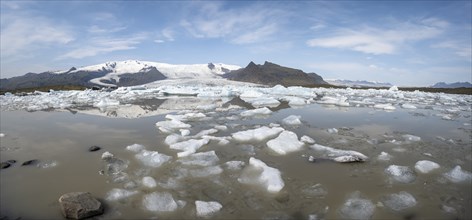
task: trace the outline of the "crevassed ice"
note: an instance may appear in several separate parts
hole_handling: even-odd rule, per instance
[[[249,164],[243,171],[241,175],[238,179],[239,182],[245,184],[262,185],[269,193],[276,193],[283,189],[285,184],[281,176],[281,172],[277,169],[268,166],[263,162],[253,157],[249,158]]]

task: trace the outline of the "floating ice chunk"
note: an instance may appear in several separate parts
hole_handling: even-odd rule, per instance
[[[344,219],[370,219],[372,216],[375,210],[375,205],[370,200],[366,199],[360,197],[360,193],[359,192],[355,192],[348,198],[339,210],[339,212],[340,216]]]
[[[189,166],[210,166],[215,165],[218,163],[219,159],[215,152],[216,151],[210,151],[206,152],[203,152],[192,154],[186,157],[184,157],[178,160],[181,164]]]
[[[190,176],[198,178],[211,176],[221,174],[223,171],[223,169],[218,165],[214,166],[210,166],[197,169],[195,169],[189,170],[189,172]]]
[[[240,95],[241,98],[255,98],[259,97],[264,96],[264,94],[258,91],[252,90],[247,90],[245,91],[241,94]]]
[[[190,134],[190,130],[186,129],[181,129],[179,130],[181,134],[181,136],[188,136]]]
[[[43,161],[38,164],[37,165],[38,168],[42,168],[47,169],[47,168],[56,167],[58,165],[57,161]]]
[[[175,134],[171,134],[167,136],[164,141],[167,145],[169,145],[182,141],[183,137],[181,135]]]
[[[420,160],[422,161],[418,161],[415,165],[415,169],[420,172],[424,174],[428,173],[436,169],[440,168],[440,165],[434,162],[426,160]]]
[[[353,155],[343,155],[345,156],[340,156],[333,158],[333,161],[341,163],[359,162],[364,162],[365,160],[357,156]]]
[[[245,184],[254,184],[263,186],[268,192],[272,193],[276,193],[280,191],[285,185],[281,175],[280,171],[274,168],[268,166],[263,162],[255,158],[251,157],[249,160],[249,166],[247,166],[238,179],[239,182]]]
[[[271,123],[270,122],[269,127],[279,127],[282,125],[275,123]]]
[[[396,108],[389,103],[385,104],[378,104],[374,105],[374,108],[388,110],[395,110]]]
[[[250,103],[255,107],[261,107],[265,106],[270,107],[275,107],[279,105],[280,103],[277,99],[270,97],[261,97],[257,98],[245,99],[243,100],[246,101]]]
[[[142,145],[138,144],[133,144],[128,146],[127,145],[126,150],[128,150],[133,152],[137,152],[136,153],[146,148]]]
[[[378,155],[377,159],[383,161],[388,161],[392,159],[392,156],[389,154],[385,152],[381,152],[380,155]]]
[[[142,151],[135,155],[136,159],[137,159],[143,163],[144,165],[152,167],[159,167],[163,164],[172,159],[172,157],[164,154],[161,154],[156,151],[154,151],[142,150]]]
[[[104,98],[99,101],[94,103],[93,102],[93,106],[99,108],[105,108],[111,106],[116,106],[120,105],[120,103],[119,101],[107,98]]]
[[[337,134],[338,133],[338,129],[334,128],[331,128],[327,129],[327,132],[331,134]]]
[[[272,113],[272,111],[266,107],[262,107],[264,108],[259,108],[251,110],[247,110],[240,113],[241,116],[246,117],[251,117],[259,115],[268,115]]]
[[[106,160],[110,159],[114,157],[114,155],[107,151],[103,153],[101,157],[102,160]]]
[[[195,137],[201,137],[207,135],[213,134],[218,132],[218,130],[213,128],[205,130],[203,130],[196,134]]]
[[[328,193],[328,191],[322,187],[322,185],[318,183],[319,184],[312,185],[308,187],[302,189],[303,196],[307,198],[311,198],[322,197],[326,196]]]
[[[197,215],[199,217],[208,217],[212,215],[221,210],[223,206],[219,203],[215,201],[206,202],[197,200],[195,203]]]
[[[172,212],[177,210],[178,209],[178,205],[171,194],[167,192],[163,192],[161,193],[157,192],[153,192],[153,193],[148,194],[143,197],[143,205],[147,210],[157,212]]]
[[[169,133],[175,130],[180,129],[184,129],[189,128],[192,126],[189,124],[187,124],[175,119],[172,120],[162,121],[156,123],[156,125],[160,130],[164,132]]]
[[[225,131],[229,128],[225,125],[215,125],[214,128],[221,131]]]
[[[415,206],[417,203],[416,199],[409,193],[404,191],[395,194],[391,194],[385,197],[383,201],[383,202],[386,206],[394,211],[401,211]]]
[[[405,140],[406,141],[411,141],[415,142],[417,141],[421,141],[421,137],[416,136],[408,134],[403,135],[402,136]]]
[[[452,182],[456,183],[467,182],[471,182],[472,180],[472,175],[470,172],[463,170],[462,170],[461,166],[458,165],[450,171],[444,174],[444,176]]]
[[[206,105],[200,105],[195,108],[201,110],[206,111],[210,111],[216,109],[218,106],[214,104],[210,104]]]
[[[307,100],[303,98],[291,96],[287,96],[283,97],[283,100],[288,101],[288,104],[291,106],[300,106],[305,105],[307,104]]]
[[[305,143],[308,144],[314,144],[315,142],[315,140],[308,136],[304,135],[305,136],[302,136],[300,140]]]
[[[393,86],[389,88],[389,91],[399,91],[398,87],[397,86]]]
[[[301,116],[295,115],[291,115],[287,117],[282,120],[282,123],[286,125],[299,125],[303,123],[300,120]]]
[[[179,121],[195,121],[200,120],[206,117],[206,115],[202,113],[195,113],[191,112],[183,115],[171,115],[169,114],[165,116],[166,118],[167,119]]]
[[[142,178],[142,183],[145,187],[149,188],[153,188],[157,186],[157,184],[154,178],[149,176],[146,176]]]
[[[394,180],[401,183],[410,183],[416,180],[416,176],[415,172],[408,167],[406,166],[391,165],[385,169],[385,173],[387,174]]]
[[[4,133],[0,133],[0,137],[5,137],[5,134]]]
[[[349,106],[349,102],[345,101],[348,99],[346,97],[342,96],[337,98],[335,97],[324,96],[318,103],[322,104],[335,105],[339,106],[348,107]]]
[[[288,153],[300,150],[303,146],[304,144],[303,142],[299,141],[297,136],[294,132],[288,131],[283,131],[278,137],[267,142],[267,146],[278,154],[280,155],[284,155]]]
[[[411,104],[402,104],[401,107],[405,109],[416,109],[417,107]]]
[[[209,143],[209,139],[198,139],[200,140],[195,139],[190,139],[190,140],[179,142],[171,145],[169,146],[171,147],[169,148],[184,151],[177,154],[178,157],[182,157],[187,156],[194,153],[200,148],[204,145],[208,144]]]
[[[125,199],[129,197],[138,193],[138,191],[124,190],[126,189],[113,188],[115,189],[113,189],[107,193],[106,198],[106,200],[111,201],[116,201]]]
[[[235,171],[240,170],[245,166],[245,162],[243,161],[229,161],[225,163],[225,165],[228,170]]]
[[[356,151],[348,150],[342,150],[329,147],[317,144],[313,145],[311,145],[310,148],[314,149],[314,150],[322,152],[327,156],[333,159],[338,158],[337,162],[341,161],[342,159],[357,158],[357,161],[365,161],[369,158],[368,157],[361,153]],[[344,156],[350,156],[348,157],[342,157]]]
[[[280,127],[275,127],[271,128],[264,126],[259,128],[250,130],[242,131],[237,132],[232,134],[233,139],[242,142],[257,141],[261,141],[268,138],[276,135],[283,131],[284,131],[284,129]]]
[[[107,151],[102,154],[102,160],[105,161],[105,168],[104,172],[108,175],[115,175],[120,173],[128,167],[128,161],[126,161],[116,157],[112,154]]]

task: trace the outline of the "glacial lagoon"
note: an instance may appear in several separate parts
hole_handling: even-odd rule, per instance
[[[81,191],[89,192],[105,204],[105,213],[96,219],[146,219],[150,218],[191,219],[198,218],[227,219],[472,219],[472,153],[471,96],[385,90],[371,90],[286,88],[278,86],[273,88],[237,88],[217,87],[210,89],[173,87],[156,89],[142,88],[128,88],[111,91],[79,91],[40,93],[22,97],[9,94],[1,97],[1,161],[16,160],[8,168],[0,170],[1,217],[8,219],[62,219],[58,199],[63,193]],[[344,163],[346,158],[360,158],[364,161]],[[90,146],[100,146],[100,151],[88,152]],[[22,166],[23,161],[38,160],[29,165]]]

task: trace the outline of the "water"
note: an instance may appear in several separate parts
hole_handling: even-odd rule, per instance
[[[196,219],[195,201],[218,201],[224,208],[209,217],[217,219],[307,219],[314,215],[327,219],[356,217],[345,204],[351,201],[357,201],[349,204],[359,207],[361,200],[373,203],[373,213],[362,213],[374,219],[434,219],[471,219],[472,192],[470,181],[452,183],[442,175],[459,165],[466,171],[472,171],[471,131],[470,120],[471,113],[463,110],[456,120],[444,120],[437,116],[436,110],[426,108],[413,110],[398,109],[392,112],[363,107],[336,107],[313,104],[297,108],[284,107],[264,118],[253,118],[230,120],[242,110],[205,112],[208,118],[202,121],[186,122],[192,125],[190,136],[216,125],[227,125],[228,130],[217,132],[214,136],[222,137],[238,131],[252,129],[259,125],[282,124],[282,120],[290,115],[300,115],[303,124],[298,126],[281,126],[288,130],[295,132],[299,138],[305,134],[311,137],[319,144],[339,149],[359,151],[370,158],[365,163],[336,163],[322,158],[314,163],[308,162],[308,156],[324,157],[307,145],[300,151],[281,156],[274,153],[266,145],[267,140],[261,142],[239,143],[233,140],[226,145],[220,145],[214,139],[196,152],[214,151],[220,160],[216,162],[222,170],[211,175],[212,170],[189,166],[178,162],[177,152],[163,142],[167,136],[155,127],[156,122],[166,119],[159,113],[166,104],[183,102],[190,103],[199,102],[195,97],[182,100],[144,100],[139,105],[148,106],[146,114],[151,116],[131,119],[117,118],[119,112],[84,109],[74,114],[68,111],[31,112],[19,111],[2,111],[0,131],[6,135],[1,138],[1,161],[16,160],[14,165],[0,171],[0,206],[1,216],[10,219],[62,219],[57,199],[64,193],[76,191],[88,191],[105,203],[106,212],[99,219],[128,219],[161,218]],[[285,186],[278,194],[268,193],[262,187],[238,183],[242,170],[228,170],[224,164],[228,161],[243,161],[247,165],[251,156],[281,171]],[[413,170],[418,160],[432,160],[442,167],[425,175],[415,171],[416,179],[411,183],[400,183],[393,181],[384,171],[390,165],[406,166]],[[145,166],[125,147],[137,143],[151,150],[174,157],[159,168]],[[174,212],[159,212],[146,210],[142,199],[153,192],[170,193],[179,207]],[[114,177],[99,174],[105,168],[101,156],[106,150],[124,161],[128,161],[128,166],[124,171],[129,178],[123,182],[113,181]],[[417,202],[414,206],[399,211],[391,209],[392,204],[385,205],[386,198],[403,191],[411,194]],[[137,194],[118,201],[106,201],[107,193],[116,187],[124,190],[125,186]],[[144,187],[140,182],[144,176],[152,176],[159,185],[154,188]],[[42,165],[57,165],[44,168],[33,166],[20,166],[22,162],[37,158]],[[389,161],[376,160],[382,151],[393,156]],[[420,141],[404,141],[405,133],[421,137]],[[88,153],[88,148],[94,145],[102,147],[100,151]],[[226,100],[204,100],[205,105]],[[338,128],[338,134],[329,134],[329,128]]]

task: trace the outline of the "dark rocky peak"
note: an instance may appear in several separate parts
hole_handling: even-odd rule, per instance
[[[73,67],[69,69],[68,72],[74,71],[77,70],[75,67]]]
[[[208,63],[208,68],[212,70],[216,67],[215,66],[213,63]]]
[[[258,66],[252,61],[245,67],[248,68],[253,68]]]

